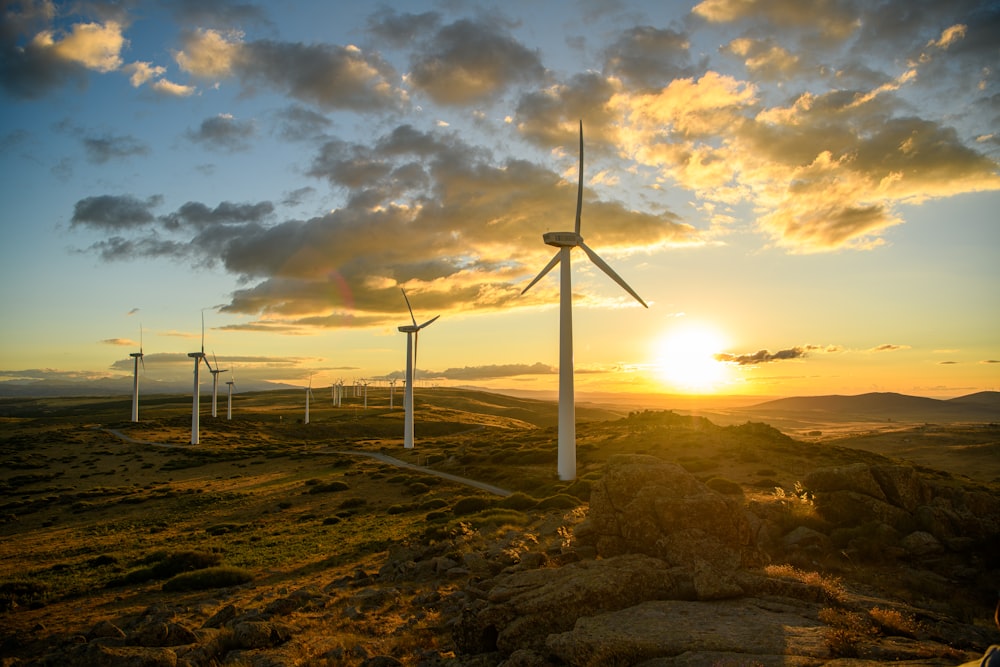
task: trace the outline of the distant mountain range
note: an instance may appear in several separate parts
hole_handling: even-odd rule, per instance
[[[59,380],[55,379],[35,380],[13,380],[0,382],[0,398],[40,398],[132,395],[132,378],[106,377],[105,378],[86,380]],[[184,381],[145,381],[140,384],[140,395],[161,394],[190,394],[193,381],[189,379]],[[288,384],[246,379],[237,380],[236,389],[240,392],[275,390],[297,388]],[[201,385],[202,393],[211,393],[211,378],[206,381],[204,377]],[[226,388],[220,379],[220,393],[225,393]]]
[[[783,398],[756,404],[742,409],[746,412],[761,415],[818,417],[822,415],[835,415],[840,418],[911,421],[962,421],[987,422],[1000,421],[1000,392],[986,391],[949,399],[938,399],[887,392],[876,392],[850,396],[834,395]]]

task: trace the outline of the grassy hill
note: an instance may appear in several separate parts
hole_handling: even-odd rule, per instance
[[[133,624],[163,606],[197,628],[227,604],[246,609],[287,603],[290,591],[322,591],[323,607],[295,614],[296,651],[287,664],[362,664],[351,651],[362,644],[416,665],[429,654],[444,665],[453,649],[443,602],[461,591],[458,581],[439,574],[431,591],[414,585],[386,589],[372,582],[387,563],[406,562],[405,550],[441,544],[446,562],[471,563],[471,553],[502,554],[530,548],[557,558],[585,511],[590,490],[612,455],[647,453],[678,464],[714,488],[736,489],[751,504],[796,497],[799,481],[821,466],[892,461],[883,454],[834,442],[796,440],[759,421],[720,426],[703,417],[664,412],[587,408],[578,410],[578,479],[569,483],[556,478],[556,403],[460,389],[428,388],[417,392],[416,448],[402,448],[402,410],[388,408],[388,393],[369,390],[367,410],[359,397],[348,397],[339,409],[320,399],[311,406],[311,424],[301,424],[304,403],[301,390],[239,394],[234,399],[234,420],[210,417],[210,401],[202,398],[201,445],[189,446],[190,397],[151,397],[143,401],[140,424],[127,422],[130,402],[121,398],[12,399],[0,401],[0,616],[0,655],[32,659],[94,631],[98,623]],[[942,593],[934,579],[903,581],[897,562],[829,563],[837,574],[863,583],[872,594],[903,596],[911,602]],[[952,585],[940,611],[968,620],[981,612],[982,593]],[[949,484],[999,492],[1000,487],[929,468],[924,473]],[[207,590],[173,590],[192,571],[203,572]],[[474,481],[500,487],[501,495],[476,486]],[[379,600],[355,598],[359,589]]]

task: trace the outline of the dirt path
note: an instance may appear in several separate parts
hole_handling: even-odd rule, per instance
[[[394,466],[417,471],[483,490],[493,494],[505,497],[510,496],[512,492],[480,481],[469,479],[406,462],[381,453],[349,450],[331,450],[330,453],[369,457]],[[128,436],[116,429],[107,429],[101,429],[128,443],[169,448],[189,447],[191,445],[180,445],[155,442],[135,439]]]

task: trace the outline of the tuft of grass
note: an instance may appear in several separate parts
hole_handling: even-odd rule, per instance
[[[456,516],[464,516],[480,512],[490,507],[493,503],[488,499],[481,496],[465,496],[456,501],[452,508],[452,513]]]
[[[764,571],[770,578],[790,580],[803,585],[808,589],[815,592],[819,598],[835,603],[842,603],[846,598],[846,592],[842,582],[839,578],[814,572],[807,572],[787,564],[772,564],[765,566]]]
[[[162,589],[167,592],[176,592],[206,590],[217,588],[224,588],[244,584],[253,580],[253,574],[242,568],[227,566],[217,566],[177,575],[163,584]]]
[[[496,503],[499,508],[509,509],[523,511],[535,508],[538,503],[536,499],[523,492],[516,492],[506,497]]]
[[[897,610],[873,607],[868,613],[870,619],[881,634],[893,636],[900,636],[912,638],[916,638],[921,631],[921,627],[913,614],[905,614]]]
[[[0,583],[0,611],[9,611],[21,607],[36,608],[44,606],[50,596],[51,588],[44,582],[17,580]]]
[[[564,510],[573,509],[581,505],[581,500],[568,494],[561,493],[547,497],[537,502],[536,509],[542,510],[555,509],[560,509]]]
[[[321,493],[336,492],[348,490],[350,486],[344,482],[339,480],[335,480],[327,483],[319,483],[309,484],[309,489],[308,493],[313,494]]]

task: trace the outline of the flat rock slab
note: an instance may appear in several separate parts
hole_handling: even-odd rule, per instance
[[[772,605],[751,598],[716,602],[650,601],[622,610],[578,619],[573,630],[548,636],[546,644],[549,651],[570,665],[589,666],[616,664],[638,664],[644,661],[695,653],[741,654],[749,658],[756,656],[796,656],[806,660],[797,661],[786,659],[782,664],[820,664],[829,658],[829,649],[825,642],[827,627],[794,611],[777,609]]]

